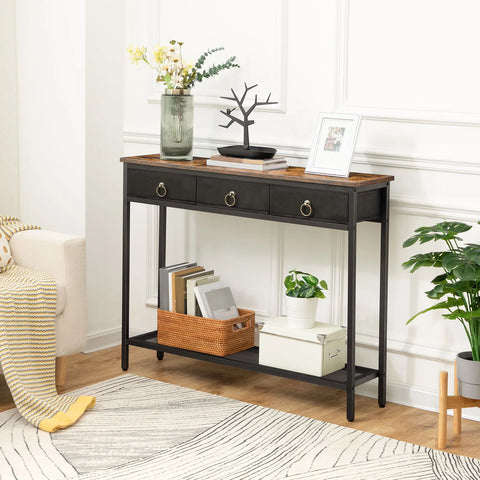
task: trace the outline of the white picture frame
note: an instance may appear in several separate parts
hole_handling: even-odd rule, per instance
[[[361,116],[356,114],[326,113],[322,113],[319,119],[316,131],[310,152],[307,165],[305,172],[314,174],[345,177],[349,176],[351,163],[360,125]]]

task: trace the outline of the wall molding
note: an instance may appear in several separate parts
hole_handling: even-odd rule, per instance
[[[271,250],[270,263],[271,261],[270,276],[270,300],[268,308],[268,317],[275,317],[281,315],[282,309],[282,302],[283,298],[282,292],[284,265],[284,252],[285,224],[277,222],[272,222],[271,229],[271,235],[270,240]]]
[[[454,159],[436,159],[411,156],[390,155],[388,154],[364,151],[366,152],[358,152],[354,154],[352,165],[368,165],[391,168],[409,169],[415,171],[427,171],[450,172],[458,174],[480,175],[480,162],[470,161],[458,161]],[[310,147],[290,145],[278,144],[275,147],[280,155],[283,155],[289,159],[291,164],[299,166],[306,166],[310,151]],[[123,139],[127,143],[137,143],[147,145],[155,145],[157,151],[160,144],[160,135],[155,133],[125,131]],[[216,151],[217,147],[229,145],[232,141],[221,139],[209,139],[194,137],[194,148],[196,151],[201,150],[205,151],[208,156]],[[259,143],[262,143],[260,138]]]
[[[480,175],[480,162],[470,161],[457,161],[453,159],[435,159],[410,156],[406,156],[383,154],[372,152],[358,152],[354,154],[353,164],[365,164],[385,167],[427,171],[450,172],[459,174]]]
[[[438,203],[428,203],[417,199],[413,199],[409,196],[399,195],[391,195],[391,213],[407,215],[421,216],[449,220],[455,220],[467,222],[477,222],[480,218],[480,206],[475,209],[467,208],[459,206],[454,206]]]
[[[387,352],[390,354],[397,354],[409,357],[426,359],[427,360],[453,364],[458,351],[454,351],[443,348],[434,347],[429,345],[424,345],[417,343],[414,344],[403,339],[395,339],[389,336],[388,341]],[[357,332],[356,337],[356,345],[360,347],[366,348],[371,350],[378,351],[378,335],[373,335],[375,334]]]
[[[349,62],[349,30],[351,18],[350,13],[350,0],[339,0],[337,10],[337,61],[335,102],[337,111],[347,113],[362,114],[362,119],[367,120],[390,122],[415,123],[433,125],[480,127],[480,114],[472,112],[432,110],[428,109],[413,109],[378,107],[369,105],[352,104],[348,99]]]
[[[344,231],[332,230],[332,284],[329,289],[331,293],[331,315],[332,323],[341,326],[346,326],[347,316],[347,291],[348,287],[347,282],[347,263],[348,259],[347,242],[347,236]]]
[[[157,289],[158,283],[157,273],[158,259],[158,230],[159,224],[157,207],[148,204],[147,209],[147,241],[146,264],[147,284],[146,305],[158,307],[157,299],[158,295]]]

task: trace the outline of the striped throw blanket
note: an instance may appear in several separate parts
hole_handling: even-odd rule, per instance
[[[7,265],[0,274],[0,363],[17,408],[24,418],[40,429],[51,432],[70,426],[78,420],[86,410],[95,404],[95,396],[57,395],[55,381],[55,316],[57,291],[55,282],[50,276],[15,265]],[[19,218],[0,216],[0,231],[9,239],[16,232],[37,227],[22,224]]]

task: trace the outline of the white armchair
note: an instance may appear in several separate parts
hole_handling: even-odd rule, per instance
[[[18,265],[47,273],[53,277],[57,284],[56,337],[56,384],[60,386],[65,384],[66,365],[64,356],[80,352],[85,348],[86,338],[86,269],[85,238],[42,230],[28,230],[14,234],[10,241],[10,246],[13,258]]]

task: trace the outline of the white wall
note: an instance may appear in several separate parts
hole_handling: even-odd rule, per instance
[[[122,198],[122,168],[119,160],[122,155],[122,96],[123,92],[122,71],[124,54],[123,49],[123,3],[116,0],[86,0],[86,187],[87,288],[88,299],[87,312],[88,319],[89,349],[107,345],[112,341],[118,344],[120,338],[119,329],[121,322],[121,272]]]
[[[428,289],[431,275],[421,272],[413,276],[401,269],[400,264],[416,251],[402,250],[402,243],[417,226],[432,224],[444,218],[472,222],[480,218],[480,193],[477,186],[480,172],[480,98],[478,91],[480,68],[475,61],[480,34],[475,22],[480,13],[480,5],[476,0],[436,1],[335,0],[193,1],[185,1],[180,21],[171,21],[179,12],[165,0],[125,1],[126,24],[124,46],[165,44],[172,38],[185,40],[185,55],[194,58],[204,49],[224,44],[227,55],[236,54],[242,70],[233,71],[195,88],[195,150],[198,155],[210,155],[218,146],[241,141],[241,131],[233,126],[227,131],[216,126],[224,121],[219,112],[219,96],[227,94],[230,87],[241,89],[244,82],[257,83],[260,96],[270,92],[279,105],[256,112],[251,133],[252,144],[275,146],[294,165],[304,165],[320,111],[359,112],[363,118],[352,167],[353,171],[393,174],[396,178],[392,184],[389,324],[388,333],[388,400],[429,409],[437,409],[438,375],[441,369],[453,370],[454,353],[469,348],[460,326],[433,312],[408,327],[404,324],[411,315],[429,304],[423,293]],[[257,315],[272,316],[283,312],[281,280],[286,271],[294,266],[316,272],[330,284],[330,294],[320,310],[319,317],[340,324],[345,322],[344,292],[346,259],[345,233],[213,215],[172,211],[168,221],[187,240],[179,245],[169,239],[167,261],[191,258],[218,270],[231,285],[239,305],[256,309]],[[131,65],[125,56],[125,110],[124,125],[125,155],[159,151],[159,89],[147,67]],[[363,224],[359,228],[358,334],[357,355],[360,364],[376,367],[379,225]],[[133,265],[132,322],[137,330],[155,329],[154,303],[155,287],[155,257],[149,253],[154,241],[156,218],[154,207],[137,207],[133,213],[135,253]],[[375,396],[374,382],[360,387],[359,392]],[[478,227],[467,238],[478,243],[480,235]]]
[[[9,95],[0,95],[0,152],[1,166],[0,213],[18,214],[25,222],[38,224],[47,229],[87,236],[88,345],[90,349],[120,341],[119,327],[121,323],[121,215],[122,171],[119,158],[122,154],[123,36],[123,2],[108,0],[71,1],[51,0],[40,2],[29,0],[8,0],[0,4],[0,60],[5,67],[0,80],[1,91]]]
[[[85,2],[67,2],[60,0],[47,0],[40,2],[33,0],[19,0],[15,2],[16,8],[16,36],[17,40],[19,171],[20,216],[25,222],[39,224],[43,228],[83,235],[85,231],[85,27]]]
[[[5,0],[0,3],[0,65],[2,65],[2,73],[0,77],[0,184],[0,214],[19,215],[18,178],[18,133],[17,84],[15,4],[15,0]]]

